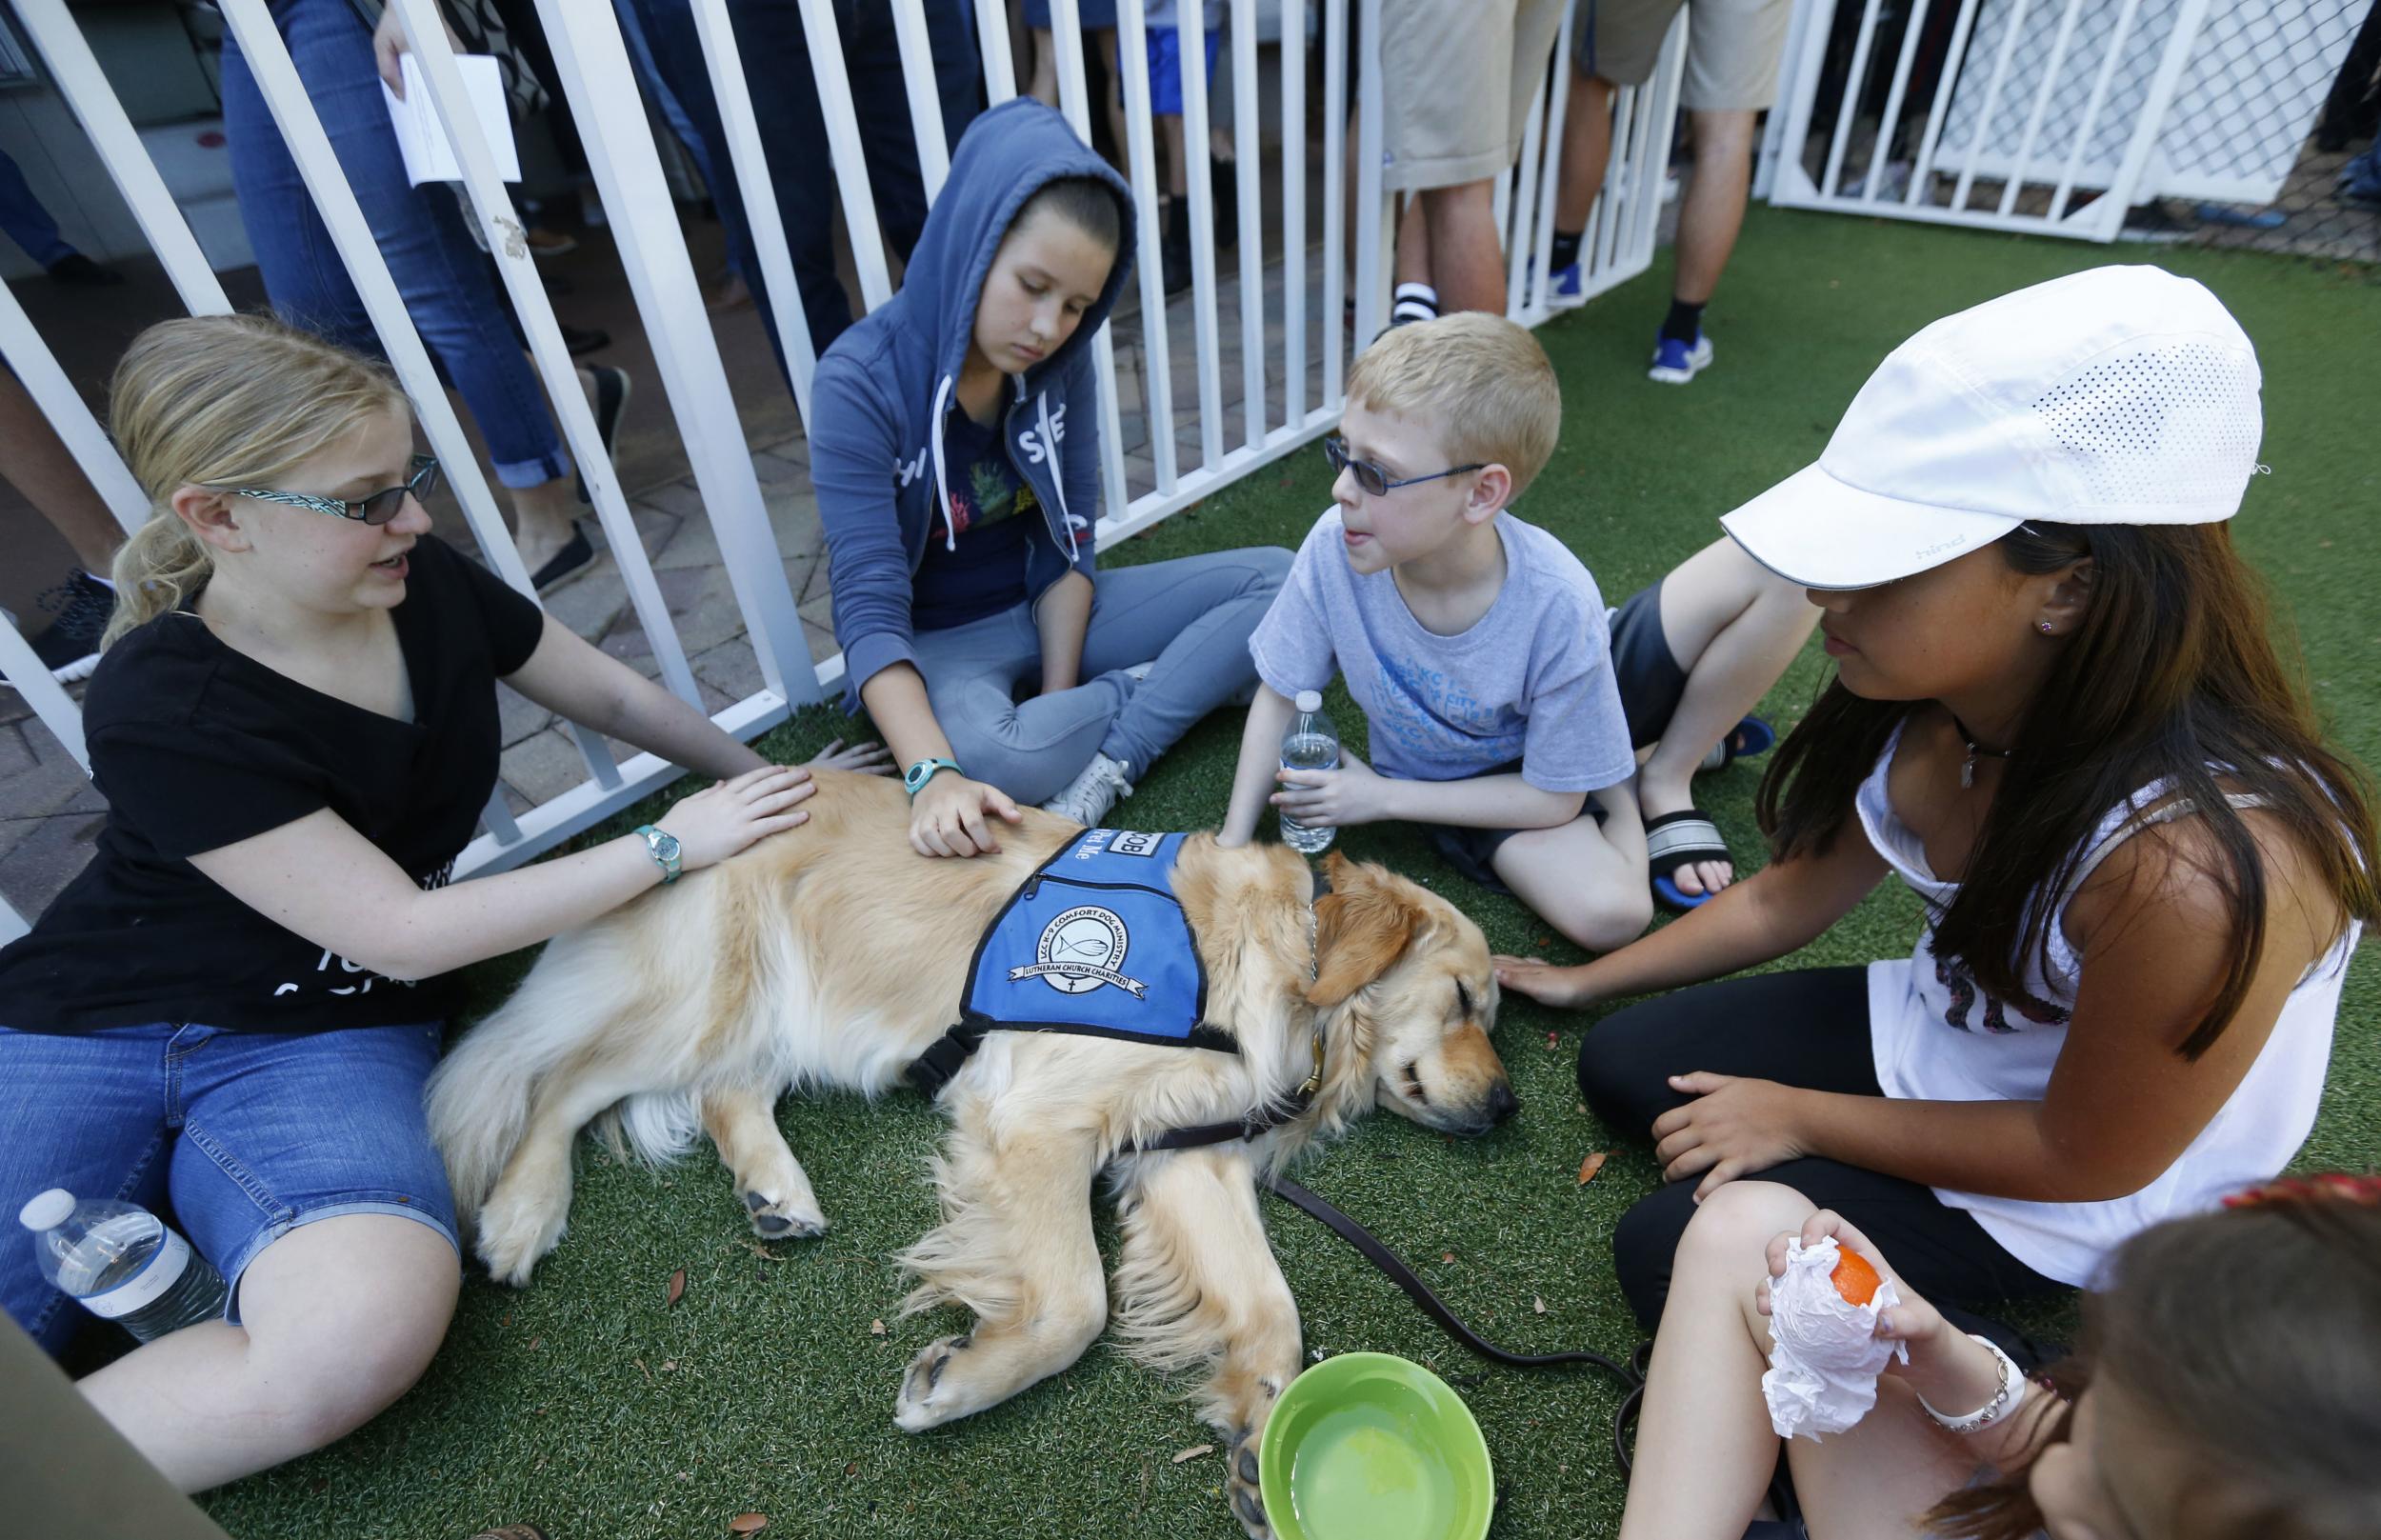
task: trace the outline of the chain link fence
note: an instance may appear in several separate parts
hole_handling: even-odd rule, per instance
[[[2358,265],[2366,277],[2381,282],[2381,150],[2375,148],[2376,122],[2381,120],[2381,7],[2369,0],[2301,0],[2213,10],[2191,68],[2217,81],[2260,82],[2264,89],[2213,93],[2189,105],[2179,100],[2159,146],[2178,162],[2238,180],[2263,198],[2166,192],[2131,211],[2126,233],[2215,247],[2251,249]]]
[[[1811,20],[1827,30],[1815,52],[1807,137],[1791,149],[1817,199],[1890,206],[1877,211],[2080,235],[2261,250],[2361,265],[2381,280],[2381,159],[2371,150],[2381,107],[2381,9],[2366,0],[1838,0]],[[2121,186],[2132,190],[2120,222],[2103,200]]]

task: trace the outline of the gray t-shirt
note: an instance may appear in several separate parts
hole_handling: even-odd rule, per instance
[[[1582,563],[1551,534],[1506,513],[1495,520],[1508,565],[1504,585],[1487,613],[1461,634],[1445,637],[1427,630],[1407,607],[1389,570],[1358,576],[1346,562],[1341,513],[1334,508],[1320,518],[1302,546],[1284,588],[1250,639],[1251,655],[1264,684],[1286,696],[1325,687],[1337,670],[1369,721],[1372,768],[1387,776],[1442,782],[1497,771],[1518,759],[1528,784],[1549,791],[1589,791],[1621,784],[1635,772],[1633,752],[1611,662],[1607,616],[1597,587]]]

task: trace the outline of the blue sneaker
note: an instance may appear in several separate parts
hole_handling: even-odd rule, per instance
[[[1567,267],[1553,270],[1549,276],[1548,303],[1550,309],[1559,310],[1578,308],[1586,304],[1582,266],[1574,262]]]
[[[1648,375],[1651,381],[1683,386],[1713,362],[1713,348],[1709,338],[1699,332],[1692,345],[1666,336],[1657,336],[1657,345]]]

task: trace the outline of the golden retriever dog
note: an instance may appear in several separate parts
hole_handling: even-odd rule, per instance
[[[1377,1105],[1451,1134],[1481,1134],[1518,1106],[1490,1036],[1499,995],[1479,929],[1447,901],[1380,868],[1331,855],[1321,897],[1307,861],[1279,845],[1225,850],[1201,833],[1183,843],[1174,884],[1208,971],[1207,1020],[1236,1039],[1236,1053],[1047,1032],[993,1031],[940,1096],[952,1130],[935,1168],[943,1222],[896,1259],[914,1283],[906,1310],[962,1304],[977,1317],[972,1330],[930,1344],[909,1366],[894,1403],[897,1425],[916,1432],[988,1408],[1071,1364],[1114,1317],[1129,1351],[1160,1370],[1208,1370],[1196,1405],[1231,1440],[1231,1507],[1252,1534],[1265,1533],[1254,1444],[1274,1398],[1300,1369],[1300,1321],[1260,1219],[1257,1174]],[[553,940],[516,993],[449,1055],[430,1085],[430,1120],[477,1252],[497,1279],[519,1286],[565,1231],[578,1131],[607,1112],[636,1155],[663,1161],[709,1131],[762,1236],[815,1235],[828,1223],[772,1113],[778,1095],[801,1085],[881,1094],[957,1019],[976,941],[1028,874],[1079,832],[1073,824],[1030,810],[995,855],[929,860],[907,846],[908,798],[889,780],[820,770],[810,822]],[[1291,1094],[1317,1070],[1320,1084],[1300,1114],[1251,1142],[1119,1155],[1168,1130],[1233,1120]],[[1110,1306],[1087,1197],[1106,1171],[1123,1238]]]

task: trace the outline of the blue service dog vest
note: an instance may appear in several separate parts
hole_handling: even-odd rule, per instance
[[[1205,1021],[1206,979],[1194,934],[1173,889],[1173,870],[1185,834],[1092,829],[1062,847],[1021,885],[979,940],[958,1022],[910,1068],[909,1076],[929,1097],[939,1093],[988,1032],[997,1030],[1050,1031],[1237,1053],[1236,1039]]]

